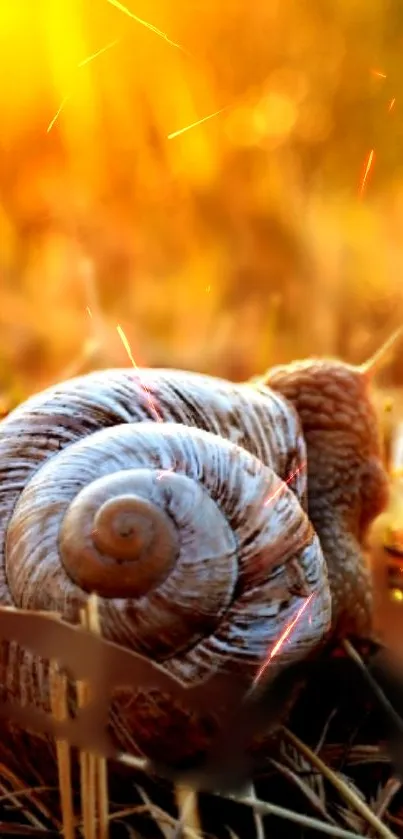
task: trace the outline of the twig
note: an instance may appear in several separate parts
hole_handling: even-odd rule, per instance
[[[201,828],[198,807],[198,796],[196,791],[187,787],[177,785],[175,791],[177,804],[179,813],[179,821],[172,834],[172,839],[182,839],[184,828],[189,827],[197,833],[201,833]]]
[[[323,818],[330,824],[337,825],[336,821],[332,817],[327,811],[323,803],[315,791],[309,787],[307,785],[299,775],[290,768],[272,758],[270,762],[276,769],[280,773],[298,788],[308,800],[312,807]]]
[[[97,799],[96,807],[97,806],[99,821],[99,839],[108,839],[109,835],[109,825],[108,814],[109,810],[108,799],[109,799],[108,792],[107,764],[104,758],[93,756],[95,767]],[[100,622],[97,597],[94,595],[89,598],[87,606],[88,626],[91,631],[97,634],[101,634],[101,626]]]
[[[300,750],[309,761],[320,770],[326,779],[336,788],[342,798],[352,807],[385,839],[396,839],[395,835],[380,820],[373,812],[366,803],[361,800],[334,771],[327,766],[315,753],[294,734],[284,727],[283,729],[284,734],[293,745]]]
[[[0,804],[8,800],[14,800],[14,804],[16,804],[17,799],[25,796],[32,797],[32,793],[36,794],[42,792],[57,792],[59,788],[51,786],[39,786],[35,787],[13,791],[6,792],[0,795]]]
[[[56,748],[59,782],[59,786],[63,825],[63,832],[65,839],[74,839],[75,834],[74,823],[74,811],[71,778],[71,754],[69,744],[66,740],[56,740]],[[50,697],[52,713],[55,719],[63,721],[67,719],[68,714],[67,701],[67,680],[65,674],[60,673],[57,668],[53,666],[50,673]]]
[[[12,785],[14,789],[6,793],[17,808],[19,807],[18,800],[15,799],[15,795],[26,794],[37,809],[39,813],[50,821],[59,829],[60,824],[52,815],[44,803],[37,799],[33,789],[28,790],[16,774],[3,763],[0,763],[0,777]],[[23,806],[22,810],[26,818],[35,827],[45,829],[43,823],[28,809]],[[4,786],[2,783],[1,787],[3,790]]]
[[[257,799],[246,797],[229,796],[222,793],[216,792],[214,795],[232,800],[239,804],[250,807],[262,815],[271,815],[291,821],[303,827],[318,831],[324,834],[336,837],[336,839],[362,839],[361,834],[354,833],[311,817],[295,812],[271,803],[267,803]]]
[[[256,839],[265,839],[265,833],[263,824],[261,814],[254,810],[254,820],[256,835]],[[245,792],[249,798],[250,796],[255,802],[257,799],[255,788],[253,782],[246,788]]]
[[[367,709],[363,715],[356,724],[353,729],[349,734],[343,745],[342,751],[338,765],[338,772],[341,773],[343,772],[360,731],[365,724],[366,719],[370,716],[370,711]]]
[[[346,763],[350,766],[374,764],[391,764],[390,756],[378,745],[368,745],[358,744],[352,748],[347,758]],[[340,744],[329,744],[323,746],[322,753],[323,759],[329,762],[332,762],[339,759],[344,750]]]
[[[148,812],[151,815],[156,819],[159,829],[161,829],[161,822],[165,822],[174,828],[177,824],[177,819],[176,819],[167,813],[160,807],[151,802],[147,805],[141,805],[134,807],[129,807],[118,811],[109,815],[109,821],[121,820],[127,816]],[[200,834],[184,824],[183,828],[185,835],[191,839],[200,839]]]
[[[21,794],[27,795],[33,803],[37,806],[36,800],[32,795],[30,790],[28,790],[21,784],[19,788],[3,793],[6,788],[2,783],[0,787],[2,792],[1,799],[8,798],[18,810],[22,812],[33,827],[44,830],[45,828],[41,821],[32,813],[22,805],[22,807],[19,802],[17,796]],[[1,771],[9,783],[13,783],[17,780],[13,774],[1,763]],[[40,810],[41,814],[46,816],[48,814]]]
[[[7,835],[19,837],[17,839],[22,839],[26,836],[31,838],[35,837],[35,839],[60,839],[60,834],[56,831],[37,828],[23,825],[4,822],[0,822],[0,834],[2,837]]]
[[[84,751],[80,751],[80,777],[81,805],[83,817],[83,830],[85,839],[95,839],[95,756]],[[84,707],[88,701],[88,685],[84,682],[77,682],[77,691],[78,703],[80,708]],[[80,615],[82,628],[88,629],[88,614],[86,609],[82,609]]]
[[[380,794],[376,803],[374,806],[374,811],[379,818],[382,818],[386,812],[391,802],[400,790],[402,785],[400,780],[392,776],[386,783]],[[369,837],[373,836],[372,828],[369,828],[365,835]]]
[[[338,708],[333,708],[328,717],[326,721],[322,732],[318,742],[314,751],[317,755],[320,753],[327,737],[328,733],[331,723],[338,712]]]
[[[390,702],[385,695],[382,689],[365,664],[357,651],[348,640],[344,639],[342,645],[349,656],[356,664],[359,668],[367,682],[371,688],[383,709],[393,721],[399,732],[403,735],[403,721]]]
[[[146,806],[145,809],[148,809],[153,816],[159,830],[161,832],[165,839],[172,839],[172,832],[157,815],[152,812],[153,808],[153,803],[144,789],[140,785],[136,784],[136,789],[142,800]]]

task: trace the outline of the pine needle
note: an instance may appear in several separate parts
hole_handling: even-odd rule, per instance
[[[287,738],[323,775],[336,789],[342,798],[374,828],[383,839],[396,839],[395,835],[389,829],[373,812],[366,803],[361,800],[334,771],[323,762],[320,757],[316,754],[292,732],[283,727],[283,733]]]
[[[277,805],[249,797],[227,796],[217,792],[215,795],[233,800],[238,804],[244,805],[251,808],[262,815],[270,815],[290,821],[308,829],[319,831],[323,835],[333,836],[337,839],[362,839],[361,835],[327,823]],[[394,835],[392,839],[397,839]]]

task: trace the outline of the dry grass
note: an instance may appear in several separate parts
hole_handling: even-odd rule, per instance
[[[107,767],[103,760],[92,755],[81,754],[79,781],[71,773],[70,749],[66,743],[58,743],[56,751],[59,774],[59,788],[31,787],[9,767],[3,749],[0,767],[0,835],[40,836],[45,838],[62,835],[67,839],[117,839],[121,836],[172,839],[200,839],[205,836],[211,838],[262,839],[274,835],[280,839],[325,835],[347,839],[362,837],[389,839],[403,835],[403,793],[401,781],[394,773],[386,744],[385,717],[374,692],[368,689],[368,679],[359,680],[366,663],[349,643],[346,658],[327,656],[322,663],[323,671],[309,682],[292,715],[289,728],[284,728],[259,757],[253,784],[235,794],[220,792],[208,793],[170,784],[149,774],[146,761],[127,759],[126,764],[132,763],[132,771],[121,775],[116,764]],[[55,673],[52,696],[52,712],[60,718],[66,714],[65,681]],[[93,631],[99,631],[96,598],[91,598],[82,623]],[[21,752],[16,759],[23,773],[24,756]],[[79,695],[85,700],[86,685],[81,685]]]

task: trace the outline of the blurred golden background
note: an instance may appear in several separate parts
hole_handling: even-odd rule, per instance
[[[95,366],[125,365],[129,362],[116,328],[121,323],[138,365],[179,366],[240,379],[262,372],[269,364],[313,353],[338,354],[351,361],[362,361],[402,322],[403,112],[400,95],[403,64],[403,10],[397,2],[282,0],[254,4],[243,0],[127,0],[128,6],[109,0],[0,0],[0,395],[13,403],[44,385]],[[400,384],[397,361],[388,376]]]

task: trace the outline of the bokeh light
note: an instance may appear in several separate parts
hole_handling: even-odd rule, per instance
[[[11,0],[0,5],[0,372],[0,393],[12,401],[71,372],[128,362],[115,328],[121,323],[138,364],[188,367],[240,379],[261,372],[269,364],[312,353],[339,354],[352,361],[365,359],[402,320],[401,266],[402,183],[400,78],[403,60],[399,39],[403,21],[402,10],[386,9],[380,0],[332,5],[294,2],[255,5],[231,0],[220,3],[176,0],[131,0],[124,4],[110,0]]]

